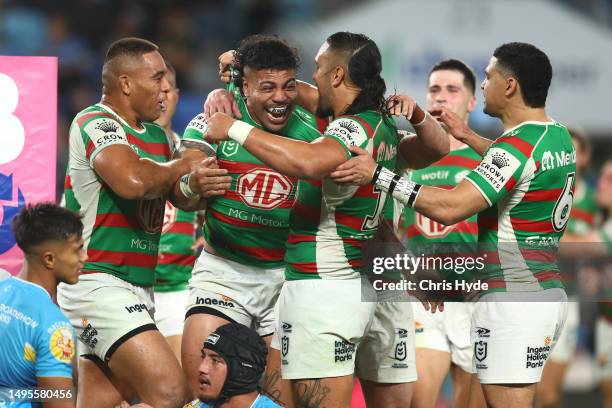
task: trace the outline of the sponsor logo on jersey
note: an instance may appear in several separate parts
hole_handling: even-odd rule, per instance
[[[482,362],[486,359],[488,350],[488,343],[485,341],[480,340],[480,341],[475,342],[474,354],[478,362]]]
[[[423,333],[424,331],[424,329],[423,324],[417,321],[415,321],[415,333]]]
[[[403,328],[396,328],[396,332],[399,338],[407,338],[408,334],[408,330]]]
[[[404,361],[407,357],[407,346],[405,341],[401,341],[399,342],[398,342],[395,348],[394,359],[400,361]]]
[[[494,147],[490,149],[480,164],[476,167],[475,171],[484,178],[491,187],[497,192],[501,191],[501,190],[519,167],[521,163],[519,160],[508,152],[502,149]]]
[[[55,359],[61,362],[70,364],[71,360],[75,353],[75,347],[71,329],[67,327],[62,327],[56,329],[51,336],[49,345],[51,353]]]
[[[125,308],[130,314],[134,312],[137,312],[148,311],[148,310],[147,306],[143,303],[139,304],[137,304],[130,306],[126,306]]]
[[[376,159],[376,162],[393,160],[397,155],[397,145],[387,145],[383,140],[378,147]]]
[[[537,368],[542,367],[546,361],[551,350],[550,344],[543,346],[538,346],[534,347],[528,346],[526,352],[526,368]]]
[[[284,333],[288,333],[292,332],[292,325],[290,323],[284,322],[282,324],[282,329]]]
[[[127,138],[123,129],[116,121],[104,118],[100,119],[96,119],[87,124],[85,128],[85,131],[89,136],[95,147],[99,147],[117,143],[127,143]]]
[[[28,361],[32,363],[35,363],[37,358],[36,354],[36,350],[34,348],[30,343],[26,342],[24,345],[24,352],[23,357],[25,361]]]
[[[327,135],[333,136],[341,140],[348,147],[355,145],[359,146],[367,140],[367,135],[361,126],[354,120],[347,118],[341,118],[331,123],[324,132]]]
[[[96,337],[98,333],[97,331],[87,319],[82,318],[81,323],[83,327],[83,332],[79,335],[79,339],[85,344],[91,348],[95,348],[96,344],[98,343],[98,339]]]
[[[541,160],[541,170],[544,171],[555,169],[555,168],[565,166],[572,164],[576,162],[576,151],[568,152],[564,151],[558,152],[554,152],[554,155],[549,149],[543,153]]]
[[[230,141],[225,141],[221,142],[221,150],[222,154],[226,157],[230,157],[234,155],[238,152],[239,144],[232,140],[228,140]]]
[[[290,341],[289,337],[284,335],[281,340],[281,348],[282,356],[284,357],[288,354],[289,348],[289,341]]]
[[[431,219],[417,212],[414,212],[415,222],[415,226],[422,234],[428,238],[439,238],[444,237],[453,229],[454,225],[446,226]]]
[[[550,336],[546,336],[544,340],[544,345],[546,346],[550,346],[552,342],[552,338]]]
[[[294,187],[293,182],[287,177],[270,169],[257,168],[239,176],[237,183],[237,192],[244,203],[250,207],[264,209],[272,209],[289,200],[294,201],[295,197],[291,195]]]
[[[178,213],[177,208],[172,205],[170,201],[166,201],[164,216],[163,222],[162,233],[166,233],[169,229],[170,230],[176,221]]]
[[[196,300],[196,305],[210,305],[221,306],[230,308],[234,308],[235,306],[230,298],[226,298],[231,300],[229,300],[206,298],[197,297]]]
[[[483,327],[476,327],[476,329],[475,331],[478,337],[481,338],[486,338],[490,337],[490,334],[491,330]]]
[[[531,246],[556,248],[559,244],[559,238],[554,236],[541,236],[535,235],[537,236],[530,236],[525,239],[525,244]]]
[[[164,200],[160,197],[149,200],[139,200],[137,208],[137,217],[140,224],[144,231],[150,234],[155,234],[160,232],[162,228],[165,204]]]
[[[205,118],[203,114],[199,114],[191,120],[187,126],[186,130],[189,129],[193,129],[200,133],[204,136],[206,132],[207,128],[207,124]]]
[[[447,170],[437,170],[437,171],[421,174],[420,178],[423,181],[442,180],[446,180],[449,176],[450,172]]]
[[[347,361],[352,360],[355,350],[355,345],[345,340],[341,340],[339,341],[335,341],[334,358],[335,363]]]

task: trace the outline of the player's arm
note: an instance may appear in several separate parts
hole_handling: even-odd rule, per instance
[[[446,108],[442,107],[443,108],[431,111],[431,114],[444,124],[448,131],[453,137],[469,146],[476,151],[479,155],[483,156],[493,142],[490,140],[479,135],[467,126],[457,115]]]
[[[606,232],[605,225],[600,229],[594,229],[585,234],[571,234],[566,231],[563,236],[559,248],[560,255],[567,258],[578,258],[585,259],[600,258],[611,255],[612,249],[612,231]]]
[[[337,166],[348,159],[350,155],[348,148],[351,138],[358,143],[368,140],[361,128],[355,131],[360,133],[343,139],[327,133],[333,132],[333,123],[329,126],[326,135],[310,143],[295,140],[276,135],[253,127],[241,121],[237,121],[225,114],[216,113],[207,121],[208,125],[206,132],[207,140],[214,142],[231,139],[239,143],[252,154],[266,164],[281,173],[294,177],[314,179],[321,179],[325,177]]]
[[[49,390],[57,390],[57,394],[58,398],[46,401],[42,403],[43,408],[71,408],[75,407],[76,396],[73,388],[73,382],[71,378],[59,377],[37,377],[37,385],[40,389]]]
[[[449,139],[445,132],[437,121],[429,114],[421,109],[411,97],[403,95],[395,95],[387,99],[387,107],[390,113],[395,116],[403,116],[410,121],[417,134],[408,134],[403,136],[400,140],[398,150],[402,160],[398,161],[403,168],[419,169],[426,167],[442,158],[450,152],[450,144]]]

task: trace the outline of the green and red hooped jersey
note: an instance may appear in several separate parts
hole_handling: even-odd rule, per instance
[[[583,179],[577,179],[573,203],[569,221],[566,230],[570,233],[578,235],[583,235],[588,233],[594,228],[598,209],[593,188]]]
[[[265,268],[275,268],[284,266],[285,247],[289,231],[289,217],[297,196],[298,188],[298,179],[284,175],[267,166],[236,142],[228,139],[215,146],[219,166],[228,170],[229,174],[232,178],[230,189],[223,196],[209,199],[203,231],[207,243],[218,253],[228,259],[245,264]],[[299,106],[296,106],[284,128],[278,133],[283,136],[309,143],[321,136],[314,116]],[[203,115],[198,115],[189,124],[184,133],[183,139],[202,141],[206,126]],[[242,115],[242,121],[258,128],[263,128],[251,117],[244,100],[236,89],[234,94]]]
[[[386,194],[371,185],[363,186],[337,185],[330,179],[322,180],[300,180],[298,198],[291,215],[291,229],[287,244],[286,256],[286,280],[309,279],[350,279],[359,277],[362,260],[362,248],[364,243],[373,237],[377,229],[381,214],[385,206]],[[347,158],[352,157],[348,147],[354,145],[359,146],[369,151],[376,162],[391,170],[395,170],[397,154],[397,130],[392,120],[384,118],[374,111],[367,111],[351,116],[344,116],[337,118],[330,123],[323,136],[336,140],[346,150]]]
[[[93,162],[96,155],[108,146],[119,144],[129,146],[142,158],[146,158],[159,163],[167,162],[170,158],[170,146],[165,132],[155,123],[141,123],[143,129],[139,130],[131,127],[119,116],[108,107],[102,104],[96,104],[85,109],[77,114],[70,127],[69,146],[69,160],[65,183],[65,193],[66,207],[83,215],[84,231],[83,236],[88,257],[82,273],[105,272],[137,285],[150,286],[154,284],[158,247],[164,212],[165,197],[147,200],[127,200],[116,194],[95,172]]]
[[[507,131],[490,146],[481,163],[465,177],[484,197],[490,207],[478,214],[479,238],[479,249],[486,260],[484,269],[476,276],[488,283],[489,291],[535,291],[551,288],[562,288],[557,261],[558,244],[567,224],[572,206],[576,173],[576,155],[571,139],[566,127],[556,122],[525,122]]]

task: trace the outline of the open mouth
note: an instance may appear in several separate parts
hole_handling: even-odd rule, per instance
[[[267,115],[270,121],[275,124],[279,124],[285,122],[289,113],[289,105],[283,105],[281,106],[275,106],[266,108]]]
[[[164,101],[160,101],[158,102],[160,107],[160,109],[163,113],[164,112],[167,110],[167,105],[165,99]]]

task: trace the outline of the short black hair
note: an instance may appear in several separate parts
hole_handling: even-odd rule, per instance
[[[497,60],[502,70],[506,70],[509,75],[515,77],[520,85],[521,90],[524,103],[528,106],[534,108],[541,108],[545,106],[546,100],[552,77],[552,67],[548,57],[545,53],[530,43],[513,42],[504,44],[499,47],[494,51],[493,55]]]
[[[12,226],[17,245],[21,248],[24,253],[28,253],[32,247],[47,241],[54,240],[59,240],[63,241],[67,240],[72,236],[81,237],[83,232],[83,224],[79,214],[65,208],[52,203],[46,203],[28,205],[13,219]]]
[[[289,45],[288,43],[276,36],[271,35],[255,34],[244,38],[234,52],[235,67],[237,74],[234,81],[238,87],[242,88],[242,80],[245,66],[257,71],[262,69],[281,70],[299,70],[300,61],[297,49]]]
[[[446,59],[439,62],[433,66],[429,74],[430,77],[434,71],[446,70],[457,71],[463,74],[464,78],[464,84],[466,88],[472,92],[472,94],[475,94],[476,86],[476,77],[473,69],[464,62],[458,59],[450,58],[451,59]]]
[[[346,63],[350,80],[362,90],[349,107],[343,114],[356,114],[369,109],[373,109],[384,116],[388,116],[386,106],[386,100],[385,96],[386,88],[386,84],[384,80],[381,76],[382,68],[382,59],[380,51],[376,43],[370,38],[363,34],[348,32],[336,32],[328,37],[326,41],[329,45],[330,49],[347,53],[348,57]]]
[[[150,52],[158,51],[159,47],[155,44],[145,39],[133,37],[127,37],[116,41],[111,44],[106,52],[105,63],[109,62],[111,60],[122,56],[137,57]]]

